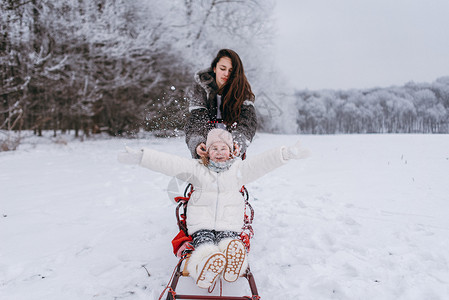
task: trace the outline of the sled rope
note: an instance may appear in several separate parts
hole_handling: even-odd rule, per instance
[[[220,279],[215,281],[213,285],[212,286],[208,288],[208,292],[211,293],[214,291],[218,280],[220,284],[220,292],[219,296],[222,297],[222,279],[220,276]]]
[[[184,259],[180,259],[172,274],[170,279],[167,285],[162,292],[159,297],[158,300],[161,300],[167,290],[168,290],[168,294],[169,293],[172,295],[173,299],[177,299],[174,297],[176,296],[176,292],[171,288],[170,284],[172,281],[178,268],[183,261],[184,261],[185,257],[182,258]]]

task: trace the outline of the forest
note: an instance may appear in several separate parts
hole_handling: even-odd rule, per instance
[[[130,135],[140,130],[155,131],[162,135],[182,126],[187,106],[184,96],[186,88],[192,84],[194,72],[209,66],[217,51],[230,45],[237,51],[249,66],[269,50],[269,44],[273,31],[270,19],[272,3],[264,0],[237,1],[227,0],[200,1],[194,0],[176,0],[172,1],[138,0],[133,1],[119,0],[108,1],[104,0],[2,0],[0,8],[1,33],[0,40],[0,102],[0,140],[11,131],[33,130],[39,135],[44,130],[52,130],[56,133],[74,130],[76,135],[88,136],[93,133],[106,132],[113,136]],[[247,73],[262,86],[262,80],[257,80],[257,76],[266,72],[261,70],[253,71],[249,67]]]
[[[73,131],[77,137],[105,132],[113,136],[130,136],[140,131],[150,131],[161,136],[170,136],[182,130],[187,108],[186,90],[193,83],[193,73],[208,66],[219,48],[230,48],[239,52],[256,97],[256,105],[261,131],[277,133],[299,133],[322,134],[347,133],[449,133],[449,77],[442,77],[431,83],[408,83],[404,86],[342,91],[322,90],[318,91],[298,90],[290,92],[273,62],[273,43],[276,33],[273,9],[275,2],[270,0],[250,0],[246,1],[226,0],[174,0],[170,1],[142,0],[127,1],[123,0],[1,0],[0,9],[1,34],[0,39],[0,142],[2,151],[14,149],[20,142],[17,132],[30,129],[40,136],[43,130],[51,130],[55,134]]]
[[[355,90],[337,91],[333,90],[313,91],[304,90],[295,92],[294,99],[297,111],[297,124],[300,132],[314,134],[357,133],[449,133],[449,76],[439,78],[432,83],[417,83],[411,82],[399,87],[375,88],[363,90]]]

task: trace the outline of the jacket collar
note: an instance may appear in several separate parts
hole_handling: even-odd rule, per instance
[[[215,78],[215,75],[212,69],[213,68],[208,68],[197,72],[194,77],[195,81],[196,82],[209,94],[213,91],[217,91],[218,89]]]

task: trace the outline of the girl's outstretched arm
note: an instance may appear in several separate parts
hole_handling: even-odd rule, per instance
[[[127,164],[135,164],[169,176],[173,176],[185,181],[191,179],[195,168],[200,162],[197,160],[166,153],[147,148],[138,150],[127,147],[125,147],[126,152],[122,152],[118,154],[118,161]]]
[[[242,178],[244,185],[255,180],[270,172],[284,164],[289,160],[294,159],[300,159],[307,158],[310,154],[309,150],[303,147],[299,141],[295,145],[289,146],[283,146],[273,149],[267,151],[250,158],[249,158],[242,162],[240,170]]]

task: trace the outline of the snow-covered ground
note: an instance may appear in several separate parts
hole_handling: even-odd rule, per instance
[[[309,159],[291,162],[248,186],[256,214],[254,224],[256,234],[252,242],[250,262],[262,299],[302,299],[306,300],[343,299],[446,300],[449,293],[449,135],[360,135],[304,136],[258,134],[248,152],[249,156],[283,144],[293,144],[299,137],[313,154]],[[115,158],[125,144],[134,147],[148,147],[189,157],[183,138],[161,139],[153,138],[132,140],[106,139],[78,141],[62,136],[57,144],[31,138],[15,152],[0,152],[0,299],[26,300],[115,299],[157,299],[171,275],[177,260],[171,252],[171,239],[178,232],[174,214],[175,204],[167,195],[177,189],[173,179],[137,166],[120,165]],[[224,293],[230,295],[248,295],[246,280],[240,279],[235,284],[224,284]],[[180,291],[200,293],[190,278],[182,278]]]

